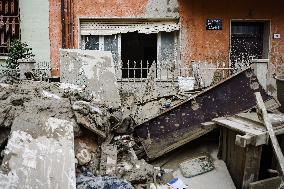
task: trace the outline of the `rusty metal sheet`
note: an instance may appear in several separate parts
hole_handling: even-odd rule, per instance
[[[268,100],[273,97],[268,96],[259,83],[251,68],[249,68],[239,73],[234,75],[220,83],[203,91],[184,102],[170,109],[156,117],[136,127],[135,132],[141,140],[147,155],[149,159],[153,159],[162,155],[178,147],[207,133],[212,129],[212,125],[202,125],[202,123],[211,121],[212,119],[223,116],[230,116],[252,108],[257,105],[254,92],[260,92],[264,100]]]

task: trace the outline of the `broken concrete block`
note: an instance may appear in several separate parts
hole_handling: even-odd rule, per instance
[[[132,183],[132,184],[143,183],[147,183],[155,181],[153,180],[154,176],[158,174],[160,170],[156,170],[152,165],[147,163],[145,160],[141,159],[142,160],[135,160],[132,162],[132,166],[129,170],[130,166],[128,166],[129,168],[128,169],[126,168],[124,173],[123,174],[123,178]]]
[[[22,119],[26,116],[26,121],[36,119],[37,121],[28,122],[14,121],[10,138],[4,152],[5,156],[3,162],[3,166],[7,168],[8,174],[0,174],[0,184],[1,188],[28,188],[51,189],[57,188],[64,189],[76,189],[75,176],[74,140],[73,131],[73,123],[68,121],[49,117],[42,117],[29,114],[22,114],[15,119]]]
[[[101,155],[100,170],[100,174],[103,175],[115,176],[116,175],[117,157],[117,146],[109,144],[104,143],[101,147]]]
[[[60,69],[61,81],[67,83],[78,85],[87,85],[85,90],[93,94],[94,98],[99,100],[100,103],[105,104],[110,107],[114,107],[115,108],[120,107],[121,104],[117,81],[115,74],[115,69],[113,61],[111,52],[101,51],[96,51],[72,49],[60,49]]]
[[[92,158],[91,154],[87,149],[83,149],[79,151],[76,155],[77,161],[78,159],[78,164],[80,165],[84,165],[90,162]]]
[[[101,137],[104,138],[106,138],[106,133],[103,131],[102,131],[96,127],[96,124],[91,122],[88,118],[84,116],[79,113],[75,112],[75,116],[78,124],[80,124],[84,127],[95,133]]]
[[[181,163],[179,166],[182,173],[184,177],[189,178],[189,177],[193,177],[198,175],[203,174],[210,171],[214,169],[214,165],[211,159],[207,156],[199,156],[201,157],[194,158]]]
[[[72,108],[74,111],[77,111],[84,115],[88,115],[88,114],[90,111],[90,103],[85,101],[77,101],[73,103]]]

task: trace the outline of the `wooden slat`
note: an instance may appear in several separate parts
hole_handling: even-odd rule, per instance
[[[261,115],[263,119],[265,125],[268,131],[271,141],[273,148],[277,158],[283,175],[284,169],[284,157],[280,147],[271,123],[268,117],[267,111],[264,104],[263,100],[260,93],[258,92],[256,93],[255,94],[256,98],[259,112]]]
[[[281,183],[281,178],[279,177],[274,177],[272,178],[271,178],[259,181],[252,183],[250,183],[249,188],[250,189],[278,189]]]

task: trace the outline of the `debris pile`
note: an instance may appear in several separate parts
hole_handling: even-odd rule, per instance
[[[67,121],[68,123],[72,123],[72,137],[74,135],[74,152],[76,167],[76,182],[78,188],[97,188],[98,183],[103,188],[112,188],[112,186],[118,186],[115,188],[131,188],[150,183],[155,183],[159,182],[163,172],[159,167],[154,167],[141,158],[144,154],[143,147],[133,135],[135,121],[132,117],[133,113],[130,111],[123,111],[124,109],[129,110],[127,107],[115,108],[107,106],[95,99],[92,94],[77,86],[63,83],[50,83],[42,82],[24,81],[20,83],[12,85],[7,85],[1,84],[0,89],[0,131],[1,139],[0,143],[1,149],[1,161],[3,161],[1,169],[3,175],[11,173],[13,166],[11,162],[13,154],[17,154],[17,148],[10,148],[12,151],[8,154],[9,147],[13,146],[15,141],[24,139],[19,137],[28,136],[27,141],[23,146],[27,149],[26,145],[30,145],[29,141],[36,140],[41,137],[54,137],[57,141],[63,136],[57,128],[51,126],[51,130],[44,130],[46,123],[51,119]],[[143,109],[138,104],[135,114],[139,113],[139,109]],[[31,149],[36,157],[39,152],[32,148]],[[159,99],[158,101],[169,103],[169,100],[163,99]],[[35,160],[32,168],[36,169],[38,165]],[[160,103],[161,110],[165,108],[165,103]],[[20,133],[23,134],[16,139],[14,135]],[[24,154],[19,153],[18,156],[24,156]],[[49,171],[45,167],[43,172]],[[17,178],[20,185],[21,178]],[[38,186],[35,182],[33,186]]]
[[[149,83],[146,95],[142,98],[136,98],[116,89],[108,89],[118,93],[112,97],[107,97],[116,103],[107,102],[105,98],[86,86],[79,86],[67,83],[53,83],[29,81],[22,81],[14,85],[0,84],[0,159],[1,163],[0,172],[0,188],[19,188],[23,186],[27,188],[66,188],[70,189],[123,188],[129,189],[186,188],[189,183],[185,179],[197,176],[201,178],[202,174],[219,171],[215,160],[204,154],[198,157],[188,157],[177,163],[178,167],[165,167],[164,165],[176,158],[162,156],[165,154],[212,131],[222,120],[253,108],[257,103],[254,95],[257,91],[266,102],[266,106],[274,107],[274,101],[259,85],[251,70],[248,69],[224,81],[193,96],[182,98],[178,96],[152,97]],[[244,148],[248,145],[252,145],[256,136],[250,135],[243,135],[225,138],[233,141],[232,145],[239,144]],[[267,144],[266,129],[257,129],[262,142],[255,140],[257,145]],[[166,158],[164,162],[150,164],[146,161],[159,158]],[[222,148],[227,149],[222,141],[225,137],[222,129],[219,145]],[[218,176],[226,175],[228,171],[224,162],[222,166],[226,172]],[[245,128],[243,121],[237,129]],[[283,115],[278,114],[274,119],[283,118]],[[240,98],[240,92],[247,98]],[[221,154],[229,153],[224,150]],[[230,180],[229,172],[226,177]],[[232,93],[236,88],[237,92]],[[176,172],[177,168],[180,174]]]

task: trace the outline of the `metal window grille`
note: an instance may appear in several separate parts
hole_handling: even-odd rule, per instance
[[[7,55],[9,51],[10,44],[13,39],[19,39],[20,37],[20,20],[19,1],[17,0],[0,0],[0,55]]]

